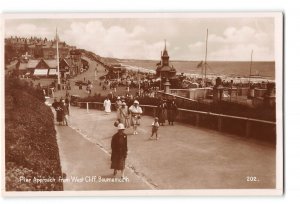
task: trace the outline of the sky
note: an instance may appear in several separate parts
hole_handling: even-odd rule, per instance
[[[249,61],[251,57],[251,52],[253,49],[253,61],[274,61],[274,19],[265,17],[221,18],[216,18],[211,17],[207,18],[106,18],[72,19],[68,18],[60,19],[5,19],[5,37],[15,36],[26,37],[35,36],[54,40],[56,27],[58,31],[59,39],[71,45],[91,51],[103,57],[111,57],[125,59],[144,59],[159,60],[161,52],[164,48],[164,40],[166,40],[167,49],[171,60],[185,60],[202,61],[205,57],[207,29],[208,30],[207,47],[207,60],[232,61]]]

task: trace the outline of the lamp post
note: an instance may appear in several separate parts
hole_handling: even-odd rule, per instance
[[[59,42],[58,38],[57,27],[56,30],[56,46],[57,50],[56,48],[57,56],[56,55],[57,60],[57,66],[58,74],[57,72],[58,80],[58,88],[60,91],[60,86],[61,82],[60,78],[60,74],[59,59],[59,51],[58,44],[59,46],[58,40]]]
[[[139,95],[139,97],[141,93],[140,92],[140,77],[139,68],[138,70],[138,83]]]

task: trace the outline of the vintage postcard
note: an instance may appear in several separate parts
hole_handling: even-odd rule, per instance
[[[1,143],[2,147],[2,195],[7,196],[108,196],[221,195],[283,195],[283,14],[279,12],[228,13],[106,13],[2,14],[2,85],[4,91],[1,102],[3,110]]]

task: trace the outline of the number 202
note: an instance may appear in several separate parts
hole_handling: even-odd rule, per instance
[[[254,176],[247,176],[246,178],[247,182],[254,182],[259,180]]]

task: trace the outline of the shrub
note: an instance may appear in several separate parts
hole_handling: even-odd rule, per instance
[[[37,90],[18,80],[6,79],[5,96],[5,159],[6,191],[43,191],[62,190],[63,188],[62,183],[58,183],[58,177],[62,177],[58,147],[56,139],[56,132],[54,128],[54,120],[52,112],[50,108],[44,104],[44,97],[39,90]],[[56,182],[45,183],[19,182],[20,176],[33,179],[34,178],[55,178]]]

